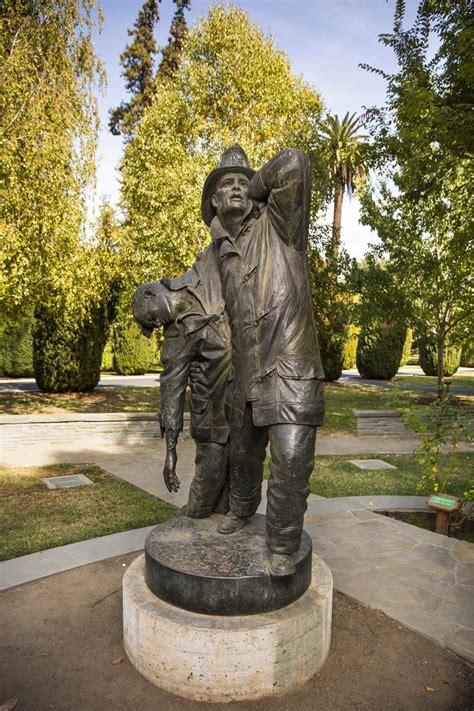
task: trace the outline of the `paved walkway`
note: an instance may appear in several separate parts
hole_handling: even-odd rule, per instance
[[[414,497],[352,497],[325,499],[310,495],[305,527],[312,537],[315,551],[331,566],[336,589],[367,605],[380,609],[403,624],[474,661],[474,545],[438,535],[374,513],[389,508],[412,508]],[[19,466],[66,462],[82,462],[97,463],[107,471],[179,507],[185,503],[193,470],[194,446],[191,440],[180,445],[178,468],[182,486],[177,494],[170,494],[162,482],[161,471],[164,459],[164,445],[160,440],[146,446],[140,445],[89,448],[83,443],[27,448],[8,454],[8,464]],[[54,549],[0,564],[0,579],[6,587],[122,553],[141,549],[148,529],[141,529]],[[392,437],[359,439],[348,436],[319,438],[319,454],[345,453],[349,454],[396,453],[411,451],[414,442]],[[424,499],[417,497],[416,505],[425,509]]]

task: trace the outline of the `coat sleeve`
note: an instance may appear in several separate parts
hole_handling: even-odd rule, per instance
[[[172,337],[165,337],[161,354],[161,361],[163,369],[160,379],[160,409],[158,415],[160,422],[162,434],[169,430],[181,432],[183,428],[183,418],[186,388],[188,383],[189,369],[195,354],[194,350],[195,339],[193,335],[185,337],[181,323],[179,329],[179,335]]]
[[[267,203],[268,217],[280,238],[287,244],[300,251],[304,251],[307,245],[308,235],[311,192],[311,173],[309,159],[303,151],[293,148],[289,148],[281,151],[266,163],[255,175],[250,182],[249,189],[250,196],[256,199]]]

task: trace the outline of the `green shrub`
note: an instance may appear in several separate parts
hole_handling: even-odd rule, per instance
[[[403,346],[402,354],[400,362],[400,367],[405,366],[408,362],[410,358],[413,341],[413,331],[411,328],[407,328],[406,333],[405,340]]]
[[[348,330],[348,334],[343,346],[343,369],[345,370],[353,368],[356,363],[357,346],[359,337],[360,329],[354,325],[349,325]]]
[[[344,337],[338,334],[318,327],[318,335],[320,350],[321,361],[325,376],[325,381],[332,382],[340,378],[343,366],[343,357]]]
[[[105,307],[95,309],[84,323],[79,323],[73,326],[66,327],[63,321],[56,311],[45,306],[37,307],[35,326],[33,336],[33,360],[35,377],[39,388],[46,392],[79,392],[92,390],[97,384],[100,378],[100,366],[108,330],[107,311]]]
[[[474,367],[474,341],[464,344],[462,348],[461,358],[460,365],[463,367]]]
[[[437,375],[438,352],[436,343],[431,338],[422,337],[419,343],[419,362],[422,369],[426,375],[433,376]],[[453,345],[447,345],[444,352],[443,376],[448,377],[453,375],[459,368],[461,357],[461,348]]]
[[[113,371],[113,357],[112,344],[111,340],[108,340],[104,348],[102,356],[101,367],[101,371]]]
[[[157,347],[155,334],[149,339],[143,336],[135,323],[130,320],[115,324],[112,343],[113,359],[113,369],[121,375],[134,375],[145,374],[157,358]]]
[[[399,367],[407,328],[398,324],[372,323],[374,324],[362,326],[357,348],[356,366],[361,376],[370,379],[392,379],[396,374]]]
[[[0,376],[13,377],[29,377],[33,375],[33,342],[32,329],[34,317],[32,313],[13,316],[5,317],[0,324]]]

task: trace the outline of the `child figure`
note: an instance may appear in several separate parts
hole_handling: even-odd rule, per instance
[[[132,303],[134,317],[144,335],[149,337],[156,326],[164,325],[164,341],[161,353],[163,369],[160,379],[160,406],[159,417],[161,432],[166,441],[166,457],[163,472],[165,484],[170,492],[178,490],[180,484],[176,471],[178,437],[183,428],[183,418],[185,395],[191,364],[200,363],[199,382],[191,383],[190,404],[191,434],[196,443],[195,475],[191,484],[185,515],[195,518],[204,518],[215,512],[226,513],[228,509],[228,449],[229,425],[226,410],[227,389],[231,374],[231,356],[230,329],[220,288],[220,279],[211,279],[213,273],[198,260],[190,271],[175,279],[166,278],[161,281],[142,285],[135,292]]]

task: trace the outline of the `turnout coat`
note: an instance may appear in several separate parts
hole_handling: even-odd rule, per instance
[[[249,185],[249,194],[259,208],[249,211],[236,238],[232,239],[216,214],[210,225],[213,243],[204,253],[207,264],[215,263],[215,270],[220,276],[223,297],[231,328],[234,377],[230,402],[230,418],[233,426],[241,426],[246,402],[252,403],[254,425],[261,426],[283,423],[293,423],[320,426],[324,417],[323,374],[311,300],[306,250],[308,235],[311,186],[309,161],[305,153],[297,149],[284,149],[268,161],[252,178]]]

